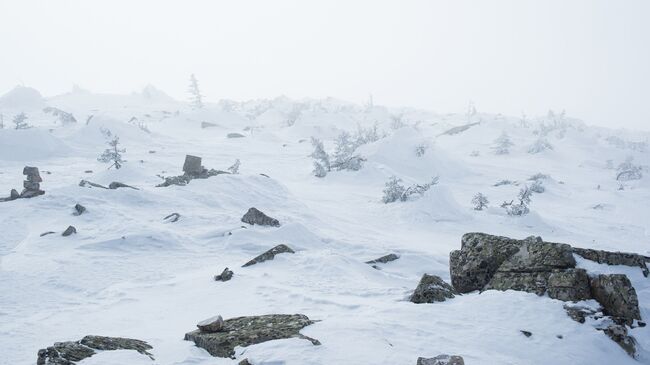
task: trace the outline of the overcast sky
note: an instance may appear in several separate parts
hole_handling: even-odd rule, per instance
[[[650,0],[438,1],[271,0],[249,1],[187,0],[71,1],[0,0],[0,94],[19,84],[34,87],[47,96],[68,92],[74,83],[95,92],[128,93],[151,83],[176,98],[185,99],[189,73],[195,73],[208,100],[272,97],[283,94],[294,98],[331,96],[363,103],[372,92],[376,104],[414,106],[442,112],[462,112],[471,99],[480,111],[535,115],[545,113],[548,109],[563,110],[592,124],[650,130]]]

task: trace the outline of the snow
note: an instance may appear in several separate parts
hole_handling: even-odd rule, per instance
[[[534,155],[525,152],[536,139],[535,126],[523,127],[517,119],[478,113],[482,123],[453,136],[439,135],[452,127],[467,124],[465,115],[376,107],[371,110],[333,99],[299,101],[307,106],[291,128],[284,121],[294,102],[286,98],[235,104],[232,111],[210,104],[196,112],[148,87],[143,94],[106,95],[77,90],[45,101],[75,114],[79,123],[62,127],[38,118],[30,130],[0,130],[0,193],[21,187],[23,165],[39,166],[46,195],[0,204],[0,364],[34,364],[37,350],[61,341],[77,340],[89,334],[138,338],[152,344],[155,361],[133,351],[104,351],[78,364],[235,364],[245,356],[256,364],[414,364],[418,356],[432,357],[442,353],[463,355],[467,364],[649,364],[650,335],[647,327],[630,330],[639,343],[641,358],[636,362],[606,336],[589,325],[572,321],[564,312],[561,301],[515,291],[472,293],[437,304],[412,304],[407,299],[424,272],[449,280],[448,252],[459,248],[462,233],[478,231],[521,238],[531,235],[576,246],[650,254],[649,175],[618,190],[614,171],[604,168],[608,158],[618,164],[633,155],[636,164],[648,167],[649,153],[613,145],[604,139],[619,132],[570,123],[561,137],[555,131],[547,137],[555,149]],[[273,313],[301,313],[320,321],[301,332],[322,342],[320,347],[299,339],[276,340],[236,350],[238,360],[215,358],[181,338],[200,321],[220,314],[226,318]],[[388,136],[357,149],[367,159],[362,170],[331,172],[324,178],[312,177],[311,136],[321,138],[330,152],[337,133],[375,125]],[[205,168],[225,169],[240,158],[240,174],[192,180],[188,185],[156,188],[161,176],[180,175],[185,154],[201,155]],[[533,194],[530,215],[509,218],[498,205],[513,198],[530,176],[537,173],[550,174],[544,194]],[[409,185],[440,176],[440,182],[418,199],[388,204],[381,203],[383,184],[393,174]],[[578,259],[581,268],[627,273],[637,289],[643,319],[650,317],[650,283],[638,268],[606,267]],[[112,130],[126,150],[124,168],[110,170],[96,159],[106,146],[100,127]],[[252,206],[281,221],[281,228],[242,226],[240,217]],[[253,257],[282,242],[297,251],[247,268],[239,267]],[[493,155],[493,141],[505,130],[515,144],[508,155]],[[78,187],[81,178],[105,185],[115,180],[140,188],[111,190]],[[374,269],[363,262],[394,252],[401,258]],[[472,210],[471,199],[479,191],[488,197],[491,206],[483,211]],[[211,279],[227,266],[235,272],[232,280],[223,283]],[[391,116],[401,114],[406,127],[392,129]],[[59,235],[70,224],[79,232],[67,238]],[[503,178],[518,181],[520,185],[492,186]],[[80,216],[72,216],[76,202],[89,209]],[[418,158],[414,148],[424,142],[430,147]],[[162,219],[175,211],[182,216],[176,223]],[[132,117],[147,125],[150,134],[129,121]],[[247,138],[227,139],[229,132],[241,132]],[[200,129],[201,121],[218,124],[215,128]],[[647,140],[650,136],[637,133],[634,141]],[[39,237],[45,230],[57,233]],[[592,209],[599,203],[607,209]],[[525,337],[520,330],[534,333]]]

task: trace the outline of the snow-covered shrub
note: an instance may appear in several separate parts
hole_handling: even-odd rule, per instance
[[[292,106],[292,107],[287,116],[286,120],[287,126],[293,126],[300,117],[303,111],[307,107],[305,104],[301,103],[297,103]]]
[[[531,186],[530,185],[530,190],[535,193],[543,193],[545,192],[545,188],[543,184],[543,180],[535,180]]]
[[[27,123],[27,115],[23,112],[21,112],[21,113],[15,116],[14,115],[13,121],[16,130],[23,129],[27,129],[32,127]]]
[[[550,178],[550,175],[541,173],[537,173],[533,175],[527,180],[532,181],[544,180]]]
[[[394,114],[390,116],[391,122],[391,129],[396,130],[406,127],[406,123],[403,120],[403,114]]]
[[[411,196],[418,195],[423,195],[427,191],[433,186],[437,184],[440,178],[436,176],[432,178],[430,182],[423,184],[415,184],[407,188],[402,195],[400,200],[404,201],[408,200]]]
[[[126,153],[126,149],[122,149],[118,148],[119,144],[119,136],[114,136],[106,143],[110,146],[98,157],[98,162],[111,163],[109,169],[114,166],[117,169],[121,168],[122,164],[127,161],[122,159],[122,153]],[[110,136],[112,135],[110,131],[106,129],[107,133],[104,135]]]
[[[506,132],[505,131],[494,141],[494,145],[492,148],[497,155],[509,154],[509,148],[513,146],[514,144],[510,139],[510,138]]]
[[[372,127],[364,128],[359,125],[353,139],[354,139],[355,148],[362,145],[378,141],[381,137],[378,131],[378,126],[376,122]]]
[[[391,176],[385,184],[384,193],[382,200],[385,204],[397,201],[407,201],[411,197],[417,195],[421,196],[433,186],[437,184],[439,180],[439,177],[434,177],[430,182],[423,184],[416,184],[412,185],[407,188],[400,183],[403,181],[395,176]]]
[[[637,180],[642,178],[642,167],[633,164],[632,161],[633,159],[631,157],[626,159],[626,161],[622,163],[618,166],[617,171],[616,180],[621,181]]]
[[[198,82],[194,74],[191,74],[190,79],[189,91],[190,95],[190,104],[193,109],[200,109],[204,107],[202,100],[203,97],[199,89]]]
[[[488,206],[489,202],[489,201],[486,196],[479,192],[472,198],[471,202],[474,208],[474,210],[482,210]]]
[[[322,164],[316,161],[313,162],[314,166],[314,169],[312,170],[312,174],[317,177],[321,178],[326,176],[328,172]]]
[[[43,112],[52,114],[53,116],[58,117],[58,121],[62,124],[60,125],[65,125],[73,123],[77,123],[77,121],[75,117],[70,113],[64,111],[57,108],[51,107],[47,107],[43,109]]]
[[[349,133],[345,131],[338,135],[335,141],[335,150],[333,156],[334,160],[330,162],[331,168],[338,170],[348,170],[357,171],[361,169],[365,159],[355,153],[357,145]]]
[[[496,187],[504,185],[514,185],[518,184],[514,181],[508,180],[509,179],[505,179],[500,181],[499,181],[492,186],[494,186]]]
[[[530,211],[528,206],[531,201],[532,191],[528,186],[524,186],[518,194],[517,198],[519,202],[514,204],[514,200],[507,202],[502,202],[504,203],[500,206],[505,209],[507,214],[511,216],[520,216],[528,214]]]
[[[542,152],[546,150],[553,150],[553,146],[550,144],[546,138],[540,137],[529,147],[528,152],[528,153],[532,154],[536,154]]]
[[[424,143],[420,143],[422,144],[417,145],[415,149],[415,153],[417,157],[419,157],[423,156],[428,148],[428,146]]]
[[[226,169],[232,174],[239,174],[239,170],[240,164],[241,164],[239,159],[236,159],[234,163],[229,167]]]
[[[312,146],[314,147],[314,151],[310,155],[310,157],[314,158],[314,168],[313,172],[314,176],[321,177],[325,177],[330,170],[331,169],[329,156],[325,150],[322,141],[316,138],[312,137],[311,140]]]

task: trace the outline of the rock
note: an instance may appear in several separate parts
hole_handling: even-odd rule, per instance
[[[235,133],[229,133],[227,134],[227,138],[242,138],[246,136],[244,135],[242,135],[244,134],[233,132]]]
[[[46,192],[40,190],[40,185],[39,183],[43,181],[40,176],[38,168],[36,167],[25,166],[23,170],[23,174],[26,175],[26,179],[23,183],[24,189],[20,194],[19,198],[30,198],[42,195]]]
[[[27,181],[27,180],[23,182],[23,184],[24,188],[28,190],[39,190],[40,188],[40,184],[37,182]]]
[[[442,280],[439,276],[424,274],[421,279],[417,287],[409,300],[414,303],[428,303],[441,302],[455,297],[455,291],[452,286]]]
[[[76,234],[77,232],[76,228],[73,226],[69,226],[62,234],[62,236],[69,236],[73,234]]]
[[[464,360],[461,356],[453,355],[449,355],[443,354],[437,356],[433,358],[427,358],[419,357],[417,360],[417,365],[465,365]]]
[[[41,234],[40,233],[40,237],[42,237],[50,234],[54,234],[56,232],[50,231],[46,232],[45,232]]]
[[[79,204],[76,204],[74,208],[75,209],[75,213],[72,213],[77,216],[78,216],[82,214],[86,211],[86,209],[83,205]]]
[[[632,357],[635,358],[636,356],[636,341],[633,337],[628,335],[627,327],[620,325],[612,324],[603,330],[606,335],[615,342]]]
[[[170,222],[177,222],[179,219],[180,218],[180,214],[178,213],[173,213],[163,218],[163,220]]]
[[[550,273],[546,272],[513,272],[508,271],[504,272],[499,272],[495,273],[491,280],[484,288],[486,291],[490,289],[503,291],[507,290],[526,291],[524,292],[534,293],[541,296],[546,292],[547,284]]]
[[[623,323],[629,325],[633,325],[634,319],[639,320],[641,319],[638,303],[638,298],[634,288],[625,274],[610,274],[608,275],[602,274],[591,279],[591,292],[593,296],[603,307],[604,314],[612,316],[617,323]]]
[[[272,314],[269,315],[238,317],[225,320],[222,331],[211,333],[206,333],[196,330],[185,334],[185,340],[192,341],[199,347],[203,348],[214,357],[234,357],[235,347],[240,346],[244,347],[272,340],[291,338],[301,338],[309,340],[315,345],[321,344],[316,340],[300,334],[300,329],[315,323],[306,316],[301,314],[290,315],[286,314]]]
[[[150,345],[143,341],[134,339],[114,337],[94,336],[87,336],[79,341],[75,341],[59,342],[50,347],[38,351],[37,365],[73,365],[77,362],[94,355],[96,351],[121,350],[134,350],[140,353],[149,356],[153,361],[153,356],[147,351],[153,349]]]
[[[520,330],[520,331],[523,335],[527,337],[531,337],[532,335],[532,333],[528,331],[524,330]]]
[[[650,261],[650,257],[645,256],[633,253],[615,252],[598,250],[579,248],[574,247],[572,252],[588,260],[594,261],[602,264],[615,265],[623,265],[637,267],[641,268],[644,276],[647,277],[650,275],[650,271],[647,266],[647,261]]]
[[[213,317],[209,318],[198,323],[197,326],[201,332],[208,333],[212,333],[217,332],[223,329],[224,321],[221,315],[218,315]]]
[[[222,282],[228,281],[233,278],[234,273],[226,267],[220,275],[216,275],[214,278],[215,281],[224,281]]]
[[[237,364],[240,365],[254,365],[246,358],[242,360]]]
[[[134,189],[135,190],[139,190],[139,189],[129,185],[119,182],[111,182],[108,187],[108,189],[128,188]]]
[[[245,267],[260,263],[269,260],[273,260],[277,254],[286,253],[296,253],[291,248],[284,244],[280,244],[265,252],[246,263],[241,267]]]
[[[31,198],[45,194],[44,193],[44,191],[40,190],[34,190],[24,189],[20,194],[20,198]]]
[[[202,173],[203,169],[201,164],[202,160],[201,157],[190,155],[186,155],[184,163],[183,168],[184,173],[191,176],[194,175],[198,175]]]
[[[550,274],[547,285],[547,289],[549,297],[565,301],[580,301],[592,298],[589,279],[586,270],[582,269],[568,269],[564,271],[557,271]]]
[[[17,190],[13,189],[11,189],[10,194],[10,200],[14,200],[19,198],[20,196],[20,195]]]
[[[585,323],[587,317],[593,316],[598,312],[591,308],[583,306],[576,306],[564,305],[564,309],[565,309],[570,318],[577,322],[581,323]]]
[[[217,124],[206,122],[201,122],[201,128],[203,129],[212,127],[216,127],[217,125]]]
[[[83,172],[88,174],[90,173],[93,173],[93,170],[86,170]]]
[[[79,184],[79,186],[84,187],[89,187],[87,188],[93,187],[105,189],[108,189],[108,187],[85,180],[82,179]]]
[[[399,256],[393,253],[391,253],[373,260],[371,260],[364,263],[369,264],[386,263],[399,259]]]
[[[265,214],[254,207],[251,207],[247,212],[241,219],[242,222],[247,223],[253,225],[260,225],[265,226],[280,227],[280,224],[278,220],[270,217]]]
[[[23,170],[23,175],[27,175],[27,181],[34,182],[38,183],[43,181],[41,177],[40,176],[38,168],[36,167],[25,166]]]

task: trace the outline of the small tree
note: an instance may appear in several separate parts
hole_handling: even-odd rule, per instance
[[[234,164],[227,168],[228,171],[232,174],[239,174],[239,170],[240,164],[241,164],[239,159],[236,159],[234,163]]]
[[[423,156],[428,148],[428,146],[424,143],[420,143],[422,144],[417,145],[415,149],[415,153],[417,157],[419,157]]]
[[[546,150],[553,150],[553,146],[549,143],[547,139],[543,137],[539,137],[530,147],[529,146],[528,153],[532,154],[536,154],[542,152]]]
[[[515,216],[520,216],[528,214],[530,211],[528,206],[531,201],[532,191],[528,186],[524,186],[518,194],[517,198],[520,202],[515,204],[514,201],[505,202],[500,206],[505,209],[508,215]]]
[[[314,167],[313,174],[318,177],[325,177],[330,170],[331,169],[329,156],[325,150],[322,141],[316,138],[312,137],[311,140],[312,146],[314,147],[314,151],[309,156],[315,159],[314,163]]]
[[[622,163],[618,166],[616,180],[618,181],[622,181],[637,180],[642,178],[642,166],[637,166],[632,163],[633,159],[632,157],[628,157],[625,162]]]
[[[328,172],[322,164],[316,161],[314,161],[313,164],[314,164],[314,168],[312,172],[313,175],[317,177],[322,178],[326,176]]]
[[[495,154],[500,155],[509,154],[509,148],[513,146],[514,144],[510,139],[509,135],[504,131],[494,142],[495,145],[491,148],[494,150]]]
[[[337,170],[348,170],[357,171],[361,169],[363,164],[364,159],[360,155],[355,154],[356,144],[352,139],[350,134],[344,131],[339,135],[335,141],[334,161],[330,165]]]
[[[99,162],[110,163],[112,164],[107,168],[109,169],[114,166],[117,169],[121,168],[122,164],[126,161],[122,159],[122,153],[126,153],[126,149],[122,149],[118,148],[119,144],[119,136],[115,136],[106,143],[110,146],[102,154],[98,159]],[[110,134],[110,130],[108,133]]]
[[[545,188],[543,184],[543,180],[535,180],[531,186],[530,185],[530,190],[535,193],[543,193],[545,192]]]
[[[474,207],[474,210],[482,210],[487,207],[488,207],[489,201],[486,196],[479,192],[473,197],[471,202]]]
[[[191,74],[190,79],[189,94],[190,92],[190,105],[195,109],[200,109],[204,107],[202,100],[203,97],[199,89],[198,82],[194,74]]]
[[[387,182],[385,183],[385,187],[383,191],[383,196],[382,200],[385,204],[393,202],[400,200],[404,193],[406,189],[401,183],[403,181],[395,176],[391,176]]]
[[[23,112],[21,112],[21,113],[15,116],[14,115],[13,121],[16,130],[22,129],[26,129],[30,128],[29,124],[26,122],[27,118],[27,115]]]

